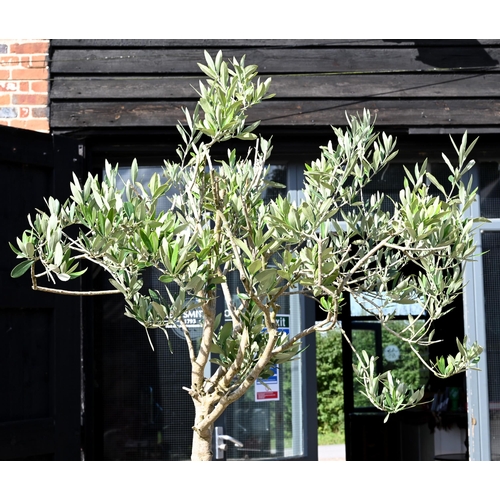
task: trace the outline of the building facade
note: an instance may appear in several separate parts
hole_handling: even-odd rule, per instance
[[[292,197],[300,187],[303,164],[316,158],[319,146],[331,138],[330,125],[345,126],[347,115],[369,110],[376,116],[376,128],[397,136],[400,154],[387,176],[377,180],[377,187],[388,194],[399,192],[403,163],[410,166],[427,158],[435,172],[442,167],[442,154],[455,158],[449,135],[458,140],[466,130],[470,138],[481,137],[473,153],[477,163],[473,173],[480,192],[473,213],[490,218],[493,222],[476,233],[478,247],[487,253],[467,268],[467,289],[463,301],[440,327],[444,340],[466,335],[487,348],[478,371],[444,385],[429,388],[445,400],[451,388],[459,388],[463,402],[453,409],[406,416],[383,427],[378,414],[356,406],[352,379],[346,380],[346,442],[348,459],[431,459],[438,455],[466,456],[474,460],[495,460],[500,456],[499,442],[500,360],[497,277],[500,216],[498,203],[500,111],[500,40],[65,40],[0,42],[0,111],[0,124],[37,130],[78,142],[88,172],[102,173],[105,158],[126,168],[135,157],[145,170],[161,166],[163,159],[174,156],[178,141],[175,126],[183,118],[182,107],[192,108],[197,98],[195,90],[201,75],[196,62],[203,62],[204,49],[214,56],[221,49],[227,58],[246,56],[247,63],[258,65],[261,78],[271,77],[274,97],[250,112],[249,120],[261,120],[260,133],[273,137],[275,166]],[[118,318],[119,303],[98,301],[83,307],[85,378],[94,382],[85,389],[87,457],[132,457],[182,459],[184,452],[173,442],[153,449],[145,445],[161,430],[183,438],[185,429],[174,424],[191,411],[181,395],[160,392],[177,384],[183,368],[167,357],[150,373],[154,362],[129,324]],[[281,458],[315,457],[306,444],[313,446],[314,438],[296,440],[309,429],[298,422],[315,419],[304,410],[311,404],[314,381],[304,375],[315,359],[304,359],[303,373],[292,375],[292,405],[299,413],[291,412],[287,437],[275,432],[282,407],[243,406],[235,409],[231,433],[253,421],[263,422],[260,431],[282,451]],[[315,313],[304,304],[289,305],[291,323],[313,318]],[[379,333],[353,312],[348,321],[371,336]],[[123,376],[132,362],[137,367],[132,378]],[[270,458],[254,450],[251,458]]]

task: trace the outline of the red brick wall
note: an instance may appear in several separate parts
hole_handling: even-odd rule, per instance
[[[23,39],[0,39],[0,125],[4,125],[44,132],[49,132],[49,108],[48,104],[49,76],[48,62],[49,40],[41,39],[37,40]]]

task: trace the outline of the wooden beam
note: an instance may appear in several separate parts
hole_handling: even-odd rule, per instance
[[[480,46],[446,47],[437,46],[429,49],[409,47],[372,48],[368,50],[362,47],[342,48],[260,48],[249,47],[224,52],[226,57],[240,59],[244,54],[248,64],[258,64],[260,73],[290,73],[294,74],[321,73],[385,73],[445,70],[445,71],[484,68],[493,71],[499,71],[500,47],[484,48]],[[88,73],[93,74],[201,74],[196,63],[204,62],[203,48],[198,49],[176,48],[167,50],[157,49],[99,49],[73,50],[61,49],[54,52],[51,67],[51,75]],[[216,54],[217,49],[211,49],[212,56]]]
[[[352,100],[339,99],[314,101],[304,100],[288,101],[270,100],[249,111],[249,121],[261,120],[263,125],[295,126],[314,125],[342,125],[346,123],[345,113],[353,114],[361,112],[365,108],[377,116],[377,124],[381,126],[443,126],[494,125],[500,123],[500,101],[474,99],[438,99],[386,100],[358,99]],[[51,110],[52,128],[119,127],[156,127],[175,126],[178,120],[183,120],[182,106],[192,109],[194,105],[193,101],[169,102],[152,101],[154,102],[91,102],[81,103],[75,102],[53,103]]]
[[[276,99],[314,98],[318,99],[333,98],[451,98],[455,97],[488,98],[500,97],[500,72],[495,73],[395,74],[390,76],[377,74],[373,75],[273,75],[270,91],[276,94]],[[195,89],[199,89],[199,81],[205,78],[199,77],[167,76],[163,77],[133,76],[83,76],[61,77],[54,81],[50,95],[51,101],[65,100],[89,100],[106,99],[110,100],[163,99],[198,99]],[[265,80],[268,75],[263,74],[260,79]]]
[[[138,48],[151,47],[212,47],[216,46],[225,47],[241,47],[286,46],[290,47],[331,46],[389,46],[455,46],[460,45],[465,46],[478,45],[500,45],[500,40],[494,40],[454,39],[450,40],[444,39],[337,39],[51,39],[51,46],[56,48],[73,47],[134,47]]]
[[[293,47],[330,46],[363,45],[380,45],[384,43],[382,40],[354,40],[332,39],[52,39],[50,45],[56,48],[97,47],[102,47],[109,48],[113,47],[126,48],[144,48],[149,47],[153,48],[192,47],[200,48],[227,47],[278,47],[282,46]]]

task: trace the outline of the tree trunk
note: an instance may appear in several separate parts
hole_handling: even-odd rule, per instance
[[[213,426],[210,429],[206,431],[201,435],[196,431],[193,431],[193,437],[192,450],[191,461],[211,461],[213,457],[212,446],[212,432]]]
[[[213,425],[211,425],[199,432],[196,430],[193,431],[193,437],[191,461],[211,461],[213,457],[212,446]],[[195,402],[195,426],[204,418],[205,414],[204,408],[200,404]]]

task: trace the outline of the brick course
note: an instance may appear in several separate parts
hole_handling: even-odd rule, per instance
[[[0,39],[0,124],[43,132],[49,132],[49,105],[48,101],[49,79],[48,57],[49,47],[49,40]]]

